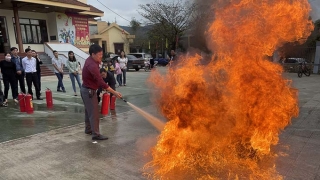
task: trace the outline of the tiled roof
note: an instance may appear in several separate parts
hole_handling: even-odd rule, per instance
[[[100,13],[104,13],[104,12],[98,9],[93,6],[89,5],[90,7],[90,12]]]
[[[104,13],[104,12],[91,5],[86,4],[76,0],[49,0],[53,2],[57,2],[64,3],[74,5],[86,7],[90,7],[90,12],[99,13]]]
[[[49,1],[63,3],[74,5],[86,7],[88,7],[88,5],[83,3],[76,0],[51,0]]]

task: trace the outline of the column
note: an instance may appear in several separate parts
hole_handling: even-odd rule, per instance
[[[21,32],[20,24],[19,19],[18,9],[17,4],[16,2],[12,1],[13,6],[14,16],[16,28],[17,38],[16,36],[17,40],[16,38],[18,44],[19,52],[22,53],[24,52],[23,47]]]
[[[320,41],[317,41],[316,44],[316,50],[314,64],[313,72],[314,74],[318,74],[319,69],[320,57]]]

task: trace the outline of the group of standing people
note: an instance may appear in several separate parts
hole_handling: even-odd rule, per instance
[[[66,90],[63,83],[64,72],[63,70],[65,65],[67,67],[69,71],[69,75],[72,85],[73,90],[74,92],[74,96],[78,96],[76,88],[75,80],[76,81],[80,89],[81,87],[81,83],[80,76],[81,68],[80,63],[76,58],[73,51],[69,51],[68,54],[68,60],[64,63],[60,57],[59,59],[59,54],[55,49],[53,52],[54,57],[52,59],[52,64],[54,68],[55,75],[57,76],[58,81],[57,88],[57,92],[62,92],[66,93]]]
[[[40,65],[42,62],[35,51],[29,48],[25,49],[26,56],[23,58],[19,57],[18,53],[18,49],[16,47],[12,47],[9,52],[4,54],[6,59],[0,61],[0,68],[4,85],[4,96],[3,101],[0,105],[5,107],[8,106],[8,93],[11,86],[12,97],[16,104],[18,101],[18,85],[19,85],[21,92],[25,94],[26,93],[25,82],[25,78],[26,80],[28,89],[28,93],[33,97],[32,84],[34,85],[36,93],[37,100],[42,100],[41,96],[41,74]]]
[[[127,67],[128,59],[124,51],[121,51],[120,55],[115,61],[115,62],[110,61],[102,68],[104,68],[108,71],[112,73],[112,74],[116,76],[116,79],[118,83],[118,86],[126,86],[126,77]]]

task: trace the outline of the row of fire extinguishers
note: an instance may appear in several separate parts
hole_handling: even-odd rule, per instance
[[[25,112],[29,114],[31,114],[34,112],[32,100],[32,96],[30,94],[26,94],[20,93],[18,96],[19,104],[20,108],[20,112]],[[102,97],[102,101],[101,112],[102,115],[108,115],[109,111],[109,103],[110,105],[110,110],[114,110],[115,109],[116,101],[116,97],[114,96],[111,97],[111,102],[110,99],[110,94],[108,93],[104,93]],[[46,100],[47,108],[51,108],[53,107],[53,103],[52,92],[48,87],[47,90],[45,92],[46,96]]]
[[[18,99],[20,108],[20,112],[25,112],[29,114],[32,114],[34,111],[32,100],[32,96],[29,94],[23,94],[22,92],[18,95]],[[45,90],[46,98],[47,108],[52,108],[53,106],[52,92],[48,87],[46,91]]]
[[[102,96],[101,114],[104,115],[108,115],[109,113],[109,103],[110,105],[110,110],[115,110],[116,101],[116,97],[114,95],[111,97],[111,101],[110,98],[110,94],[108,93],[104,93]]]

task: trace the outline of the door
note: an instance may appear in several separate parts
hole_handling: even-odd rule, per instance
[[[107,51],[106,41],[102,41],[102,45],[103,53],[104,55]]]
[[[114,51],[115,49],[114,53],[120,55],[121,51],[125,50],[124,49],[124,43],[114,43]]]
[[[7,31],[6,21],[5,17],[0,17],[0,53],[10,52],[8,51],[10,51],[10,47],[9,38]]]

